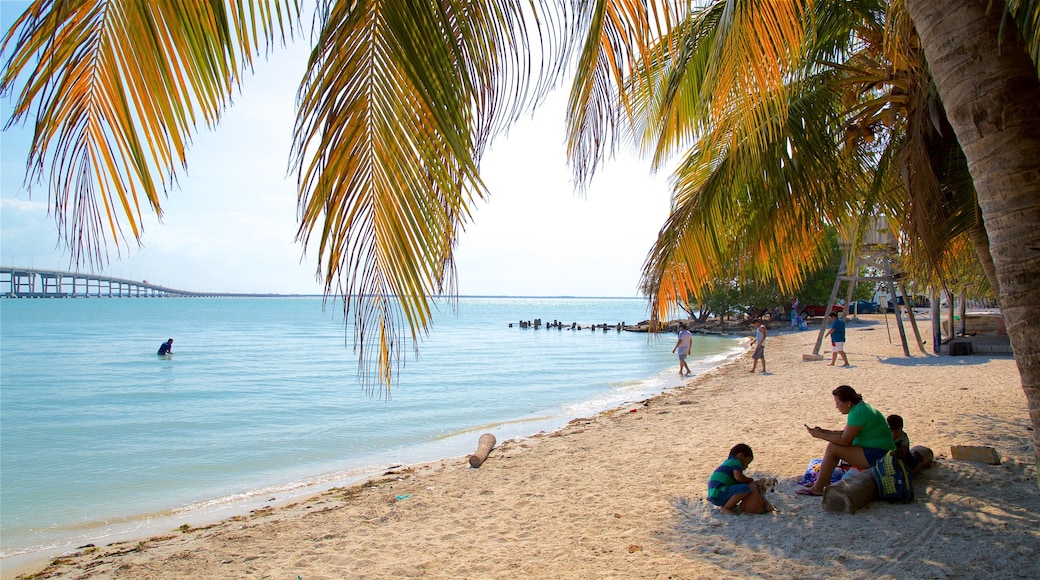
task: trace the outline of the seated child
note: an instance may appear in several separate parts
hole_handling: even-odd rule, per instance
[[[887,417],[887,422],[890,428],[896,446],[895,455],[905,463],[908,468],[913,468],[918,461],[917,457],[912,454],[910,450],[910,441],[908,436],[903,430],[904,422],[901,416],[893,414]]]
[[[745,513],[767,513],[775,509],[763,496],[760,489],[753,479],[746,476],[744,472],[754,458],[752,450],[748,445],[741,443],[731,449],[727,460],[714,470],[708,481],[708,500],[713,504],[722,508],[721,513],[734,516],[738,507]]]

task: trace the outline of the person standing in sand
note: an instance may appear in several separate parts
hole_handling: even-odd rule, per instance
[[[832,474],[840,459],[860,469],[869,469],[889,451],[895,449],[895,442],[885,416],[870,405],[863,401],[863,397],[850,386],[842,385],[832,391],[836,408],[843,414],[848,416],[845,428],[841,431],[805,426],[811,436],[828,442],[816,481],[811,486],[797,491],[798,495],[821,496],[830,481]]]
[[[840,319],[834,311],[829,314],[831,322],[829,329],[824,337],[830,337],[832,344],[832,361],[828,366],[834,366],[839,353],[844,362],[843,367],[850,367],[844,348],[844,344],[846,340],[846,326],[844,321]]]
[[[692,349],[692,335],[687,329],[685,324],[680,324],[680,330],[676,344],[673,349],[673,353],[677,352],[680,366],[680,376],[691,376],[692,372],[686,361],[686,357]]]
[[[766,373],[766,361],[764,357],[764,342],[768,333],[766,328],[760,319],[755,319],[753,323],[755,330],[755,335],[753,339],[753,345],[755,349],[752,356],[753,362],[752,369],[748,372],[754,373],[760,359],[762,366],[762,373]]]

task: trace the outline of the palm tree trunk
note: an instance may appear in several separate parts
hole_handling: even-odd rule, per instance
[[[999,286],[993,261],[990,251],[989,239],[984,224],[980,218],[979,223],[971,227],[969,231],[969,235],[979,259],[981,265],[989,283],[994,295],[999,295]]]
[[[922,47],[941,100],[966,157],[982,211],[999,286],[999,300],[1028,402],[1033,429],[1034,450],[1040,464],[1040,332],[1040,228],[1036,228],[1040,220],[1040,80],[1021,40],[1020,34],[1010,19],[1001,22],[1003,2],[986,0],[906,0],[905,5],[920,35]]]

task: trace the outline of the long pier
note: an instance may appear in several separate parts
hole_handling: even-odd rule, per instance
[[[196,292],[175,289],[142,281],[132,280],[85,273],[0,266],[0,296],[8,298],[49,298],[106,297],[110,298],[147,297],[224,297],[237,296],[237,294]]]

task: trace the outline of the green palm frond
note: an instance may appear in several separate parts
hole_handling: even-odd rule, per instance
[[[477,168],[486,143],[551,83],[531,81],[550,78],[559,67],[554,60],[545,60],[534,76],[527,42],[529,15],[521,2],[459,1],[434,3],[389,0],[334,3],[325,16],[299,97],[299,115],[294,136],[293,164],[299,175],[301,225],[297,236],[305,245],[317,238],[320,272],[330,293],[335,283],[355,328],[355,348],[361,352],[362,374],[388,389],[405,344],[397,330],[407,325],[413,342],[429,327],[433,297],[453,287],[453,248],[475,202],[487,194]],[[376,362],[365,357],[372,352],[379,353]]]
[[[905,263],[914,263],[919,278],[941,281],[949,277],[948,248],[956,239],[982,225],[973,184],[962,152],[935,92],[916,31],[901,2],[894,2],[888,9],[884,28],[861,34],[860,50],[847,61],[844,70],[857,70],[842,81],[849,99],[857,102],[851,109],[850,132],[862,136],[876,133],[887,135],[884,155],[876,167],[878,181],[898,179],[902,184],[879,198],[885,213],[893,219],[904,240],[901,250]],[[926,276],[922,275],[927,264],[934,269]]]
[[[739,260],[749,281],[777,280],[785,291],[798,288],[804,274],[824,264],[828,249],[826,230],[828,224],[842,225],[848,237],[856,227],[855,217],[865,215],[867,181],[859,151],[847,149],[840,129],[844,118],[840,94],[832,90],[833,75],[820,74],[804,85],[785,108],[789,117],[771,127],[763,127],[759,136],[733,141],[743,123],[735,119],[730,126],[716,125],[719,135],[706,134],[697,145],[713,152],[693,150],[676,172],[673,183],[675,193],[672,212],[644,268],[644,285],[656,290],[655,311],[663,315],[675,297],[702,296],[729,265]]]
[[[1034,0],[1007,0],[1006,8],[1014,20],[1026,44],[1027,50],[1037,69],[1037,73],[1040,74],[1040,1]]]
[[[844,151],[841,130],[845,115],[839,95],[829,87],[836,77],[813,72],[819,67],[810,55],[835,52],[830,36],[810,33],[815,20],[798,2],[785,5],[718,2],[693,15],[655,48],[652,69],[638,71],[657,94],[629,93],[644,143],[653,143],[656,165],[693,143],[673,177],[673,211],[645,265],[643,286],[653,289],[654,312],[663,316],[671,303],[708,292],[711,283],[737,262],[749,280],[778,280],[782,287],[793,288],[805,273],[821,264],[827,249],[825,224],[850,213],[855,198],[851,191],[864,189],[856,150]],[[827,46],[811,47],[808,40],[828,40]]]
[[[18,93],[9,126],[32,118],[35,127],[26,171],[29,188],[45,183],[61,235],[77,264],[106,262],[108,241],[118,249],[125,239],[124,227],[139,244],[142,232],[142,200],[161,218],[161,198],[177,180],[178,167],[185,167],[185,153],[200,122],[214,127],[243,71],[252,64],[253,55],[273,42],[276,34],[293,34],[298,17],[296,0],[214,0],[199,3],[36,0],[8,31],[0,48],[8,56],[0,86],[0,94]]]
[[[568,157],[578,185],[585,185],[591,180],[600,164],[613,155],[627,118],[632,118],[631,103],[622,87],[636,87],[643,94],[652,94],[653,88],[642,83],[650,77],[637,77],[632,74],[634,70],[654,70],[652,48],[659,38],[667,36],[672,27],[685,18],[686,3],[661,1],[600,0],[588,3],[578,16],[578,27],[585,39],[578,59],[577,68],[568,103]]]
[[[702,12],[695,14],[689,28],[680,29],[689,37],[673,40],[672,44],[686,47],[689,52],[671,72],[672,79],[665,79],[664,102],[659,107],[667,120],[659,126],[662,131],[654,137],[656,165],[689,145],[691,137],[697,139],[706,132],[714,132],[713,126],[721,119],[738,120],[742,126],[734,128],[733,138],[771,139],[776,136],[761,132],[763,128],[777,127],[776,120],[785,117],[792,71],[803,70],[808,13],[804,9],[812,2],[736,2],[718,1]],[[753,151],[762,149],[752,144]]]

